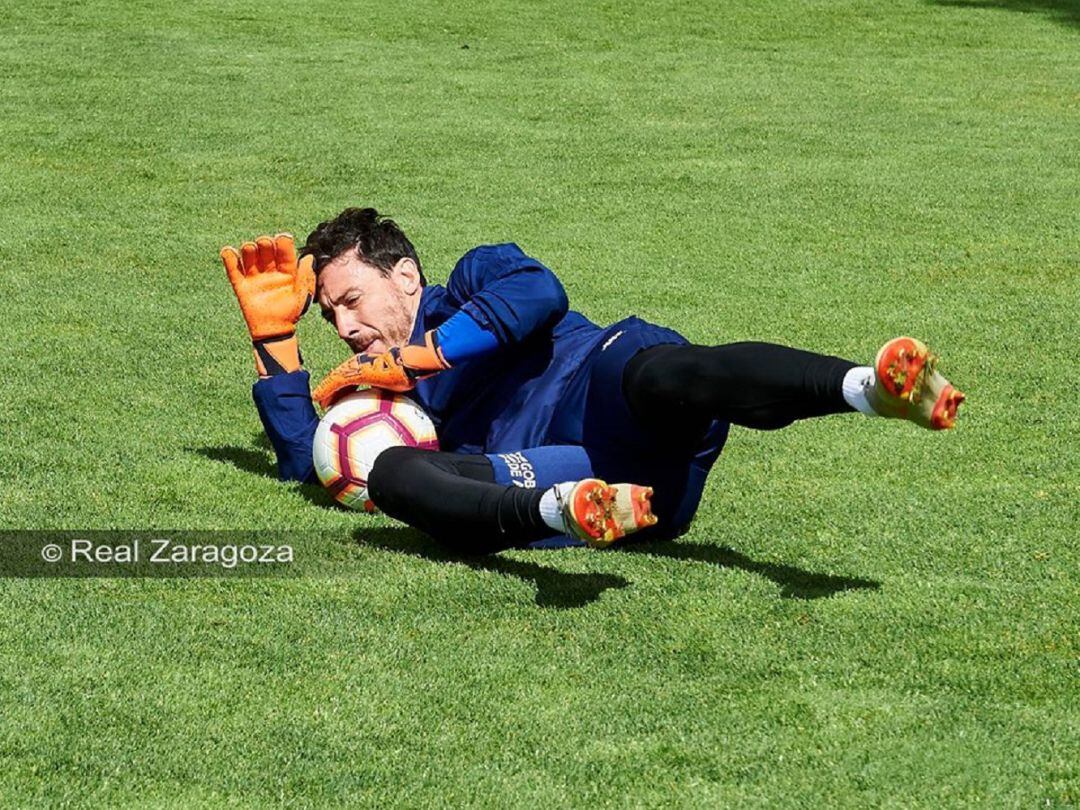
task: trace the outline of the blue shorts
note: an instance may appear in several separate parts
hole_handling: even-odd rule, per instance
[[[727,422],[714,421],[694,446],[673,445],[660,426],[644,426],[634,417],[623,392],[622,380],[626,365],[638,352],[656,345],[689,343],[683,336],[672,330],[632,317],[611,325],[572,381],[560,403],[545,447],[528,449],[512,454],[490,454],[498,481],[520,485],[546,487],[562,481],[594,476],[613,482],[627,482],[654,487],[653,509],[660,521],[657,526],[638,535],[641,539],[671,537],[686,531],[696,511],[709,471],[722,449],[730,427]]]

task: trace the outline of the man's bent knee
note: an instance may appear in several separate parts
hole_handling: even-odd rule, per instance
[[[402,446],[387,448],[377,456],[368,477],[367,484],[369,496],[375,505],[385,513],[392,514],[397,511],[395,507],[407,498],[417,479],[416,464],[423,464],[423,458],[417,454],[428,452],[417,448]]]

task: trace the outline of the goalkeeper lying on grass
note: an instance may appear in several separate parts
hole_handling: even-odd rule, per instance
[[[336,398],[364,384],[412,394],[436,423],[443,453],[398,446],[380,454],[366,483],[376,507],[463,552],[485,552],[541,544],[554,535],[569,535],[592,546],[605,546],[635,531],[649,537],[672,537],[684,531],[694,516],[709,470],[723,447],[730,423],[769,431],[802,419],[847,412],[903,418],[929,429],[951,429],[963,396],[936,370],[936,359],[919,340],[900,336],[880,348],[873,366],[763,342],[697,347],[674,331],[631,317],[603,329],[569,308],[562,285],[550,270],[512,244],[476,247],[459,260],[445,286],[427,284],[413,246],[396,224],[370,209],[351,208],[311,232],[298,260],[291,236],[266,237],[220,252],[253,339],[259,378],[252,392],[284,480],[314,480],[312,442],[318,420],[312,399],[325,408]],[[313,298],[354,354],[309,393],[309,376],[302,368],[294,326]]]

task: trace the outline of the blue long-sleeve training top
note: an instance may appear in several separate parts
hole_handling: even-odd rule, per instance
[[[418,383],[411,395],[422,405],[436,425],[441,449],[465,453],[508,452],[548,444],[553,421],[558,413],[560,435],[572,434],[579,406],[583,361],[606,333],[579,313],[569,310],[566,292],[552,271],[513,244],[474,247],[457,262],[445,285],[425,285],[410,342],[420,344],[426,331],[438,328],[459,311],[467,314],[479,327],[495,337],[497,347]],[[261,420],[277,454],[280,478],[287,480],[315,480],[312,462],[312,440],[319,420],[310,398],[310,379],[306,370],[258,380],[252,391]]]

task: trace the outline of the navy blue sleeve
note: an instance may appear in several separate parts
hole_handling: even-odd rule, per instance
[[[483,328],[493,333],[502,344],[518,342],[545,325],[552,325],[568,312],[568,300],[563,287],[552,271],[535,259],[528,256],[514,243],[474,248],[458,261],[447,282],[447,290],[454,302]]]
[[[308,371],[300,371],[276,375],[257,381],[253,387],[253,396],[260,418],[277,456],[279,479],[287,481],[317,482],[313,467],[312,450],[314,436],[319,420],[311,400]]]

